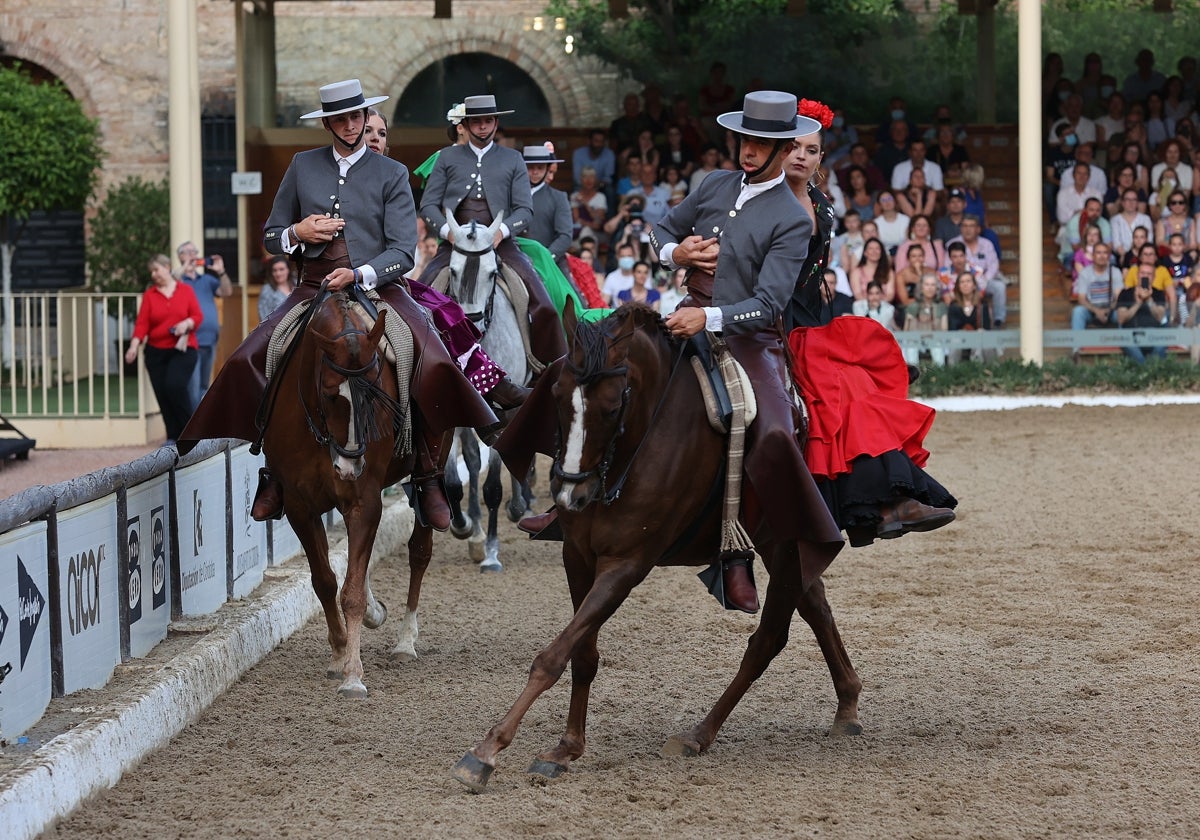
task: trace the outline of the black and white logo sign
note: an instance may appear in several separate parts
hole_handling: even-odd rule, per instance
[[[23,669],[37,629],[46,604],[45,599],[32,578],[28,573],[19,555],[17,561],[18,583],[18,618],[20,630],[20,662]]]
[[[69,558],[66,585],[66,606],[70,636],[76,636],[98,625],[101,620],[101,584],[100,569],[104,560],[104,543],[93,549],[89,549]]]
[[[203,528],[202,499],[200,495],[200,491],[198,488],[193,490],[193,509],[194,517],[193,540],[193,556],[199,556],[204,543]]]
[[[156,610],[163,606],[166,600],[166,573],[164,507],[155,507],[151,512],[152,550],[151,548],[152,600],[152,608]]]
[[[142,617],[142,583],[140,517],[130,523],[128,534],[128,595],[129,617],[130,624],[137,621]]]

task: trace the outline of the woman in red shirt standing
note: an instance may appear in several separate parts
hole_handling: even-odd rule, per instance
[[[167,437],[166,445],[173,445],[189,419],[195,407],[191,399],[189,385],[193,371],[198,362],[198,343],[194,332],[203,318],[195,293],[188,285],[177,281],[171,271],[171,262],[168,256],[159,253],[148,262],[152,283],[144,293],[125,361],[131,364],[136,360],[138,348],[145,344],[145,363],[155,395],[161,410]]]

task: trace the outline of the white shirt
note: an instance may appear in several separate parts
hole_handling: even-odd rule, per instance
[[[900,162],[894,168],[892,173],[891,186],[893,190],[903,190],[908,186],[914,166],[912,160],[908,159]],[[926,159],[922,166],[928,188],[940,191],[945,189],[943,173],[940,165]]]
[[[351,167],[370,151],[364,142],[361,147],[349,155],[343,156],[338,153],[336,147],[331,147],[331,152],[335,161],[339,165],[339,176],[345,179]],[[358,286],[366,290],[374,289],[377,284],[377,275],[375,270],[370,264],[365,264],[358,268],[361,276]],[[292,226],[288,226],[280,235],[280,244],[285,253],[292,254],[301,243],[292,243],[290,237]]]
[[[748,183],[743,175],[742,186],[733,208],[740,211],[748,200],[776,186],[784,181],[785,176],[782,172],[779,176],[770,180],[756,183]],[[723,326],[723,316],[719,307],[703,307],[706,318],[706,329],[713,332],[720,332]],[[670,243],[664,245],[660,253],[660,260],[672,269],[681,267],[672,261],[671,257],[678,243]]]
[[[618,268],[606,275],[602,289],[603,294],[614,305],[616,305],[619,292],[633,288],[634,273],[632,269],[626,274]]]
[[[1095,123],[1091,119],[1081,116],[1070,133],[1075,134],[1079,143],[1094,143],[1096,139]],[[1051,125],[1047,140],[1050,145],[1061,145],[1061,139],[1056,136],[1058,125],[1070,125],[1070,121],[1064,116]]]

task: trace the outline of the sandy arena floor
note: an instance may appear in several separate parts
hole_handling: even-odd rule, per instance
[[[1172,406],[1136,409],[1068,408],[940,416],[930,439],[930,471],[961,498],[960,520],[939,532],[844,551],[826,577],[831,605],[864,687],[860,705],[864,736],[827,738],[834,710],[832,683],[808,628],[796,620],[791,644],[735,711],[708,755],[690,759],[659,757],[663,740],[697,721],[731,678],[755,619],[721,611],[688,569],[658,570],[627,602],[601,634],[602,665],[592,695],[588,751],[562,779],[551,782],[524,774],[532,755],[556,743],[566,718],[567,678],[534,706],[483,795],[471,795],[449,778],[449,768],[515,700],[533,657],[569,618],[569,604],[555,544],[527,542],[505,521],[504,574],[483,577],[467,559],[464,545],[440,535],[422,601],[421,660],[407,665],[388,662],[407,563],[394,560],[375,577],[394,620],[365,637],[367,701],[342,701],[322,675],[328,654],[323,620],[313,621],[237,684],[195,725],[49,834],[62,838],[395,837],[871,837],[1194,837],[1200,835],[1200,752],[1193,726],[1200,717],[1197,542],[1190,502],[1200,468],[1195,448],[1196,407]]]

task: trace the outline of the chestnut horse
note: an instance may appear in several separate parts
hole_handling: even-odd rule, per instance
[[[495,766],[496,755],[511,742],[526,711],[571,666],[571,697],[565,732],[557,746],[537,756],[528,772],[554,778],[584,752],[588,694],[598,666],[597,634],[604,623],[656,565],[707,565],[714,561],[720,544],[721,506],[726,440],[707,423],[700,389],[680,343],[668,335],[658,314],[641,304],[627,304],[600,322],[578,324],[570,304],[564,319],[573,346],[554,384],[560,447],[552,469],[551,487],[564,537],[563,559],[575,612],[565,629],[535,658],[526,687],[507,714],[454,766],[453,777],[475,791],[482,790]],[[750,530],[770,575],[760,624],[750,639],[736,676],[706,717],[690,730],[668,739],[662,753],[695,755],[707,750],[735,705],[787,643],[792,614],[797,611],[812,628],[831,672],[838,701],[832,733],[860,734],[857,705],[861,684],[842,644],[819,577],[804,588],[796,543],[775,543],[763,529]],[[757,507],[748,482],[744,488],[745,511]]]
[[[274,472],[284,486],[284,511],[308,558],[313,586],[325,613],[333,656],[326,676],[342,680],[338,693],[350,697],[366,696],[360,652],[361,626],[377,627],[386,619],[387,609],[370,594],[369,562],[382,511],[382,490],[412,472],[413,455],[393,458],[394,445],[410,406],[398,404],[395,367],[378,348],[388,312],[380,312],[373,326],[361,307],[341,292],[326,294],[323,288],[312,301],[311,315],[287,363],[276,374],[274,406],[264,434],[263,447]],[[417,524],[408,543],[410,572],[407,608],[395,654],[406,659],[415,657],[416,615],[422,579],[432,553],[431,530]],[[338,605],[338,581],[329,561],[329,547],[322,516],[336,507],[344,519],[348,542],[347,570]]]

